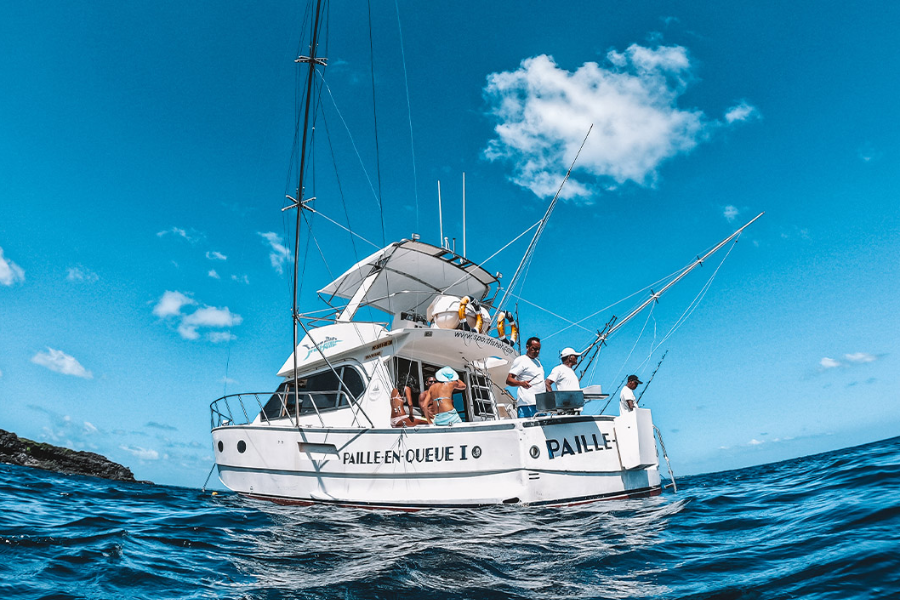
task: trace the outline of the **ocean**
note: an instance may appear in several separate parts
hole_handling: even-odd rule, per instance
[[[192,489],[121,483],[0,464],[0,597],[5,599],[72,598],[335,598],[339,599],[402,598],[621,598],[748,599],[802,598],[819,599],[900,598],[900,437],[862,446],[756,467],[678,479],[678,492],[650,499],[606,502],[564,509],[505,507],[476,510],[430,510],[408,513],[323,507],[287,507]]]

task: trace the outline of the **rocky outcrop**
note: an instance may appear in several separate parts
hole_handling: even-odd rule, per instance
[[[96,453],[72,450],[19,437],[13,433],[0,430],[0,462],[43,469],[62,473],[92,476],[113,480],[134,482],[135,478],[129,469]]]

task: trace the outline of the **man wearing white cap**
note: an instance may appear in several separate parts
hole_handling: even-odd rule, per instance
[[[552,391],[551,385],[555,383],[558,391],[572,391],[581,389],[579,380],[573,369],[578,360],[580,354],[568,346],[560,352],[561,364],[553,368],[545,381],[545,387],[547,392]]]

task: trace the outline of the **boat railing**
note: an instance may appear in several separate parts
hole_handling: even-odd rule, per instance
[[[351,406],[354,400],[343,390],[324,390],[294,393],[290,392],[262,392],[231,394],[218,398],[210,404],[211,416],[211,428],[233,425],[245,425],[256,422],[270,426],[275,421],[282,425],[285,419],[290,419],[293,424],[298,425],[300,416],[307,414],[317,414],[325,410]]]

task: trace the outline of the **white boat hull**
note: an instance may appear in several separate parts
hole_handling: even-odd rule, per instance
[[[293,427],[288,424],[225,425],[212,430],[220,478],[228,488],[244,495],[284,503],[317,503],[409,509],[436,507],[469,507],[502,504],[557,505],[660,494],[660,479],[650,411],[641,409],[622,417],[562,415],[533,419],[463,423],[448,427],[427,426],[405,429]]]

